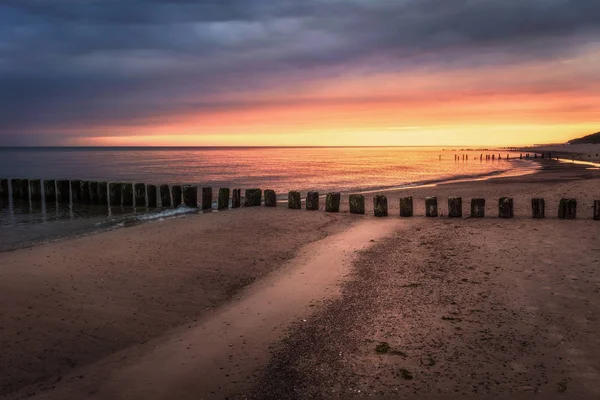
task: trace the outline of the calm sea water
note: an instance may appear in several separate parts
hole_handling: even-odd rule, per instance
[[[0,178],[72,179],[106,181],[141,182],[149,184],[194,184],[200,186],[273,189],[283,197],[290,190],[340,191],[344,193],[377,190],[458,179],[465,179],[500,174],[511,175],[528,173],[537,168],[537,163],[518,159],[518,154],[501,151],[503,159],[492,162],[478,159],[480,155],[493,154],[497,157],[498,151],[459,151],[455,149],[427,148],[151,148],[0,148]],[[0,251],[61,237],[86,233],[94,230],[107,229],[132,221],[164,217],[192,211],[181,206],[176,210],[75,205],[0,199]],[[455,160],[454,154],[468,154],[469,161]],[[508,153],[512,155],[510,162],[504,159]]]

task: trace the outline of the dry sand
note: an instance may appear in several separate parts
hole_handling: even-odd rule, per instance
[[[544,161],[546,169],[535,175],[389,192],[390,215],[388,219],[281,209],[245,209],[148,224],[87,237],[0,254],[1,398],[142,398],[149,399],[226,398],[350,398],[368,395],[431,398],[471,395],[481,399],[511,394],[592,399],[600,397],[599,358],[600,256],[600,222],[590,220],[592,200],[600,198],[600,173],[585,167]],[[487,197],[487,219],[424,219],[423,197],[437,195],[443,215],[447,196],[462,195],[465,216],[470,197]],[[578,198],[578,221],[559,220],[555,218],[559,197]],[[514,196],[516,217],[510,221],[496,218],[498,197]],[[530,197],[546,197],[548,220],[530,220]],[[416,218],[398,218],[398,196],[414,195]],[[391,348],[379,355],[374,348],[385,341]]]

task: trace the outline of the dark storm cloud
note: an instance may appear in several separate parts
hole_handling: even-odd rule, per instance
[[[228,106],[239,108],[252,105],[235,98],[236,94],[307,81],[329,75],[350,74],[358,66],[370,73],[408,70],[416,65],[434,68],[461,68],[476,65],[497,65],[565,56],[599,39],[600,2],[596,0],[398,0],[394,1],[362,0],[177,0],[6,0],[0,4],[0,133],[6,142],[9,133],[52,127],[78,127],[95,124],[124,124],[186,111],[202,112]]]

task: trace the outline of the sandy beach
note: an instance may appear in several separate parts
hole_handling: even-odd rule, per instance
[[[359,398],[363,397],[438,398],[530,398],[599,398],[600,392],[599,310],[600,222],[591,220],[593,201],[600,198],[600,172],[588,166],[542,160],[543,169],[535,175],[389,191],[390,217],[374,219],[369,195],[366,216],[349,215],[346,196],[339,214],[301,210],[250,208],[171,219],[0,254],[0,372],[0,399],[84,399]],[[464,215],[468,213],[470,197],[486,197],[486,219],[424,218],[425,196],[438,196],[442,216],[447,214],[446,198],[462,195]],[[556,218],[560,197],[575,197],[578,202],[578,220],[560,220]],[[515,219],[498,219],[497,200],[504,195],[515,198]],[[414,196],[415,218],[399,218],[398,197]],[[546,220],[530,219],[530,198],[546,198]]]

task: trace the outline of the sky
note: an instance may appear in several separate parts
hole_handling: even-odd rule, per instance
[[[40,146],[273,145],[410,145],[519,145],[562,142],[600,130],[600,0],[98,0],[3,0],[0,4],[0,146]]]

